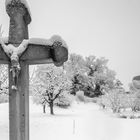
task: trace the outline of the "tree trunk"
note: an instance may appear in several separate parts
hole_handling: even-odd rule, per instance
[[[46,105],[43,105],[43,113],[46,113]]]
[[[53,115],[54,115],[53,106],[53,101],[51,101],[50,104],[50,114]]]

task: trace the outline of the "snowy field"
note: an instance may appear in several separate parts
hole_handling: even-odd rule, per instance
[[[91,103],[87,104],[73,104],[73,106],[69,109],[65,109],[55,108],[54,111],[56,115],[54,116],[49,115],[49,108],[45,109],[47,110],[46,114],[44,114],[43,115],[41,106],[37,106],[31,102],[30,103],[30,140],[139,140],[140,124],[140,119],[124,119],[116,118],[106,112],[102,110],[96,105]],[[1,104],[0,107],[0,140],[8,140],[8,104]]]

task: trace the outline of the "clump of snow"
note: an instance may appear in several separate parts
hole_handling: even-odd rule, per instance
[[[4,46],[3,45],[3,49],[5,53],[9,56],[10,55],[14,52],[16,52],[16,47],[13,46],[15,45],[9,44]]]
[[[15,47],[15,46],[11,44],[5,45],[4,41],[1,39],[0,40],[0,44],[1,44],[3,49],[7,55],[11,57],[13,55],[20,56],[26,49],[28,45],[29,41],[27,40],[23,40],[21,44],[20,43],[19,47]]]
[[[17,54],[20,55],[25,51],[28,46],[29,42],[29,40],[28,39],[24,39],[17,49]]]
[[[53,36],[49,39],[33,38],[30,38],[29,40],[29,44],[33,44],[42,45],[46,45],[51,46],[56,42],[61,42],[63,47],[68,48],[66,42],[60,37],[62,36],[56,35]]]
[[[31,14],[28,2],[26,1],[28,0],[16,0],[14,1],[21,2],[23,5],[24,3],[25,8],[29,11],[28,12],[30,15],[31,17]],[[7,8],[7,5],[11,4],[13,0],[5,0],[5,4]]]
[[[17,90],[17,87],[14,85],[12,85],[12,90]]]

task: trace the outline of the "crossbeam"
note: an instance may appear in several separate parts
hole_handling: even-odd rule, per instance
[[[68,50],[64,47],[60,47],[60,49],[58,49],[56,48],[57,49],[56,52],[55,51],[55,48],[51,48],[53,47],[51,46],[43,45],[33,44],[29,44],[27,49],[26,52],[24,52],[20,58],[20,61],[27,61],[29,65],[30,64],[42,64],[46,62],[49,63],[53,63],[57,65],[57,63],[61,63],[62,62],[61,66],[66,60],[67,62],[68,56]],[[59,53],[59,59],[57,62],[56,57],[58,57],[54,55],[58,55],[54,53],[58,52],[56,53]]]

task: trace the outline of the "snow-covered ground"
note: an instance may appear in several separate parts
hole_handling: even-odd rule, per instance
[[[53,116],[49,115],[49,108],[47,108],[47,113],[43,115],[41,106],[37,106],[31,102],[30,103],[30,140],[137,140],[139,139],[140,123],[140,119],[124,119],[116,118],[106,112],[102,110],[95,104],[90,103],[86,104],[73,104],[73,106],[69,109],[65,109],[55,108],[54,110],[56,115]],[[0,107],[0,140],[8,140],[8,104],[1,104]]]

